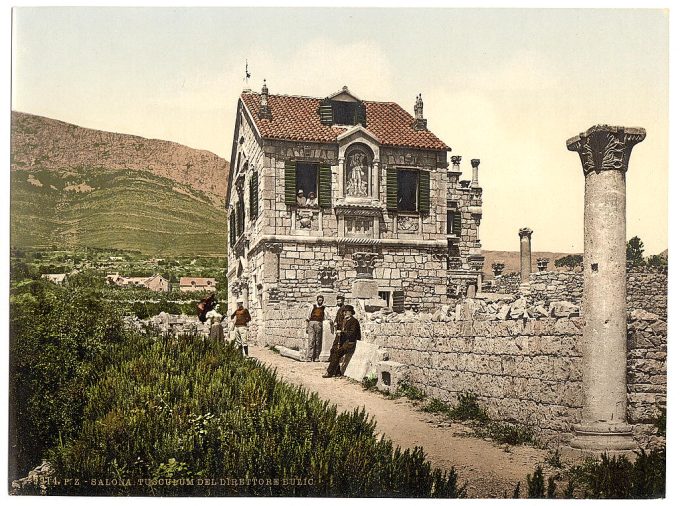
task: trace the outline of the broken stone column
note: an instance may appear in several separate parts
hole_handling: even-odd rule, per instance
[[[531,236],[533,231],[527,227],[519,229],[520,245],[520,282],[528,282],[531,271]]]
[[[595,451],[631,449],[635,447],[631,428],[626,419],[627,393],[626,370],[627,349],[626,320],[626,190],[625,175],[633,146],[643,140],[646,134],[644,129],[597,125],[567,141],[567,148],[579,154],[585,178],[583,284],[582,312],[585,322],[583,337],[583,383],[584,401],[581,422],[574,426],[574,437],[570,444],[575,448]]]

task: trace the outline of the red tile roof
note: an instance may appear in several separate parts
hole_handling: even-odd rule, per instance
[[[346,131],[346,127],[322,125],[318,111],[320,98],[281,95],[269,95],[268,102],[272,115],[272,120],[259,118],[260,94],[244,92],[240,97],[249,111],[262,138],[314,142],[336,142],[338,136]],[[398,104],[391,102],[376,102],[364,101],[366,108],[366,128],[380,140],[382,145],[439,150],[451,150],[448,146],[428,130],[415,130],[413,126],[415,119]]]

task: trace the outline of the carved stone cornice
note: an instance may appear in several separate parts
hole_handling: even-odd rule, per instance
[[[593,171],[598,172],[605,170],[619,170],[625,173],[628,168],[628,163],[633,146],[646,138],[646,132],[644,128],[629,128],[620,126],[596,125],[584,132],[566,141],[568,150],[577,152],[580,157],[584,176]]]
[[[334,208],[336,215],[353,216],[380,216],[382,213],[382,208],[378,202],[348,202],[343,200],[341,201],[336,201]]]

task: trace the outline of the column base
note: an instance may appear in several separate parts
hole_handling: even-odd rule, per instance
[[[569,444],[571,448],[599,453],[608,451],[617,452],[634,450],[637,446],[633,437],[632,426],[624,423],[594,423],[590,424],[580,424],[573,427],[574,436]]]

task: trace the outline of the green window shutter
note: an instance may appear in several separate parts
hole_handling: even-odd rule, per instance
[[[229,220],[229,231],[230,245],[233,249],[236,239],[236,232],[235,215],[233,211],[230,213]]]
[[[405,306],[405,291],[394,291],[392,295],[392,310],[397,313],[403,313],[405,309],[404,304]]]
[[[429,213],[430,209],[430,175],[429,171],[421,170],[419,172],[418,205],[418,209],[420,212]]]
[[[454,211],[453,214],[453,234],[459,237],[461,236],[462,228],[462,213],[459,211]]]
[[[258,183],[259,185],[258,177],[258,173],[256,172],[252,174],[250,184],[250,218],[257,218],[259,209],[258,192]]]
[[[331,207],[332,196],[331,185],[331,181],[332,177],[331,172],[331,167],[328,165],[321,165],[319,168],[319,178],[318,199],[319,207],[323,208],[327,208]]]
[[[393,211],[397,211],[397,195],[398,191],[397,176],[397,170],[394,168],[387,168],[386,176],[386,197],[387,209]]]
[[[356,117],[355,124],[360,124],[365,127],[366,125],[366,107],[364,103],[360,103],[357,105],[356,112]]]
[[[284,177],[285,181],[285,203],[292,206],[296,205],[296,186],[297,182],[296,177],[296,163],[292,161],[285,161],[285,173]]]
[[[320,116],[321,122],[323,125],[327,125],[329,126],[333,124],[333,110],[331,101],[329,99],[325,99],[320,102],[318,111]]]

